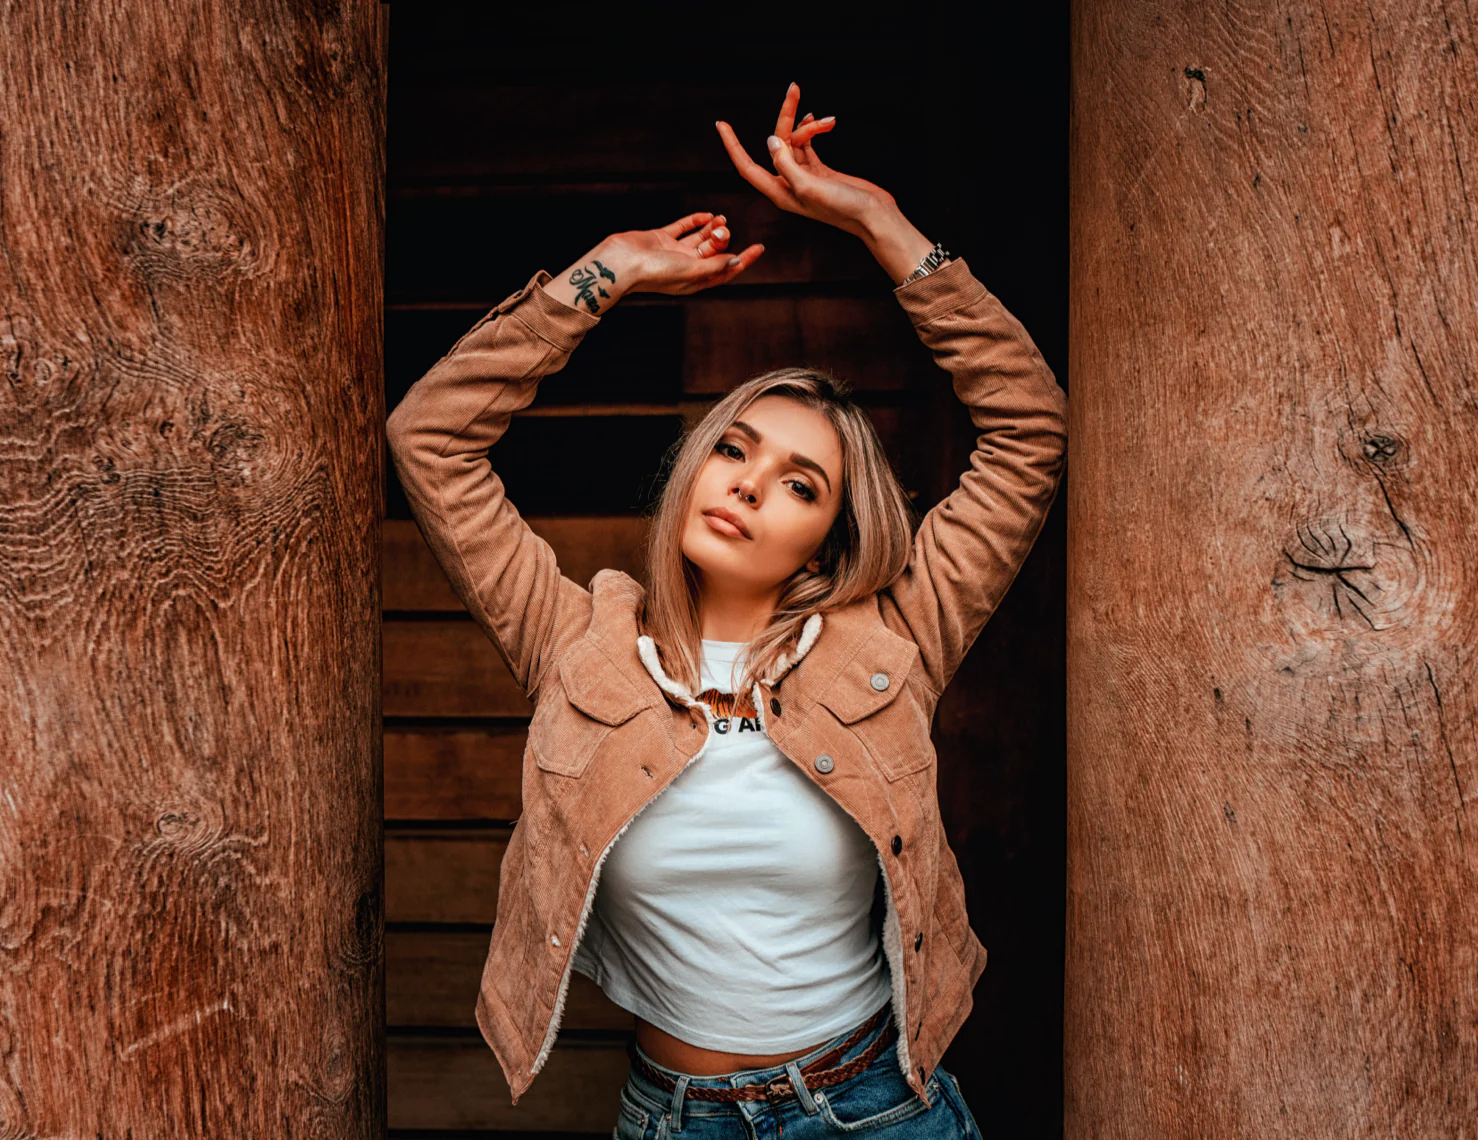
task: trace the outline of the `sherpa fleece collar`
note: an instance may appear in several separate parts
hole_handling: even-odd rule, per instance
[[[639,656],[644,666],[662,691],[675,701],[687,707],[704,707],[684,684],[669,677],[662,667],[654,640],[648,635],[640,635],[637,640]],[[794,651],[783,654],[770,674],[763,679],[765,684],[772,686],[807,654],[817,641],[822,627],[822,616],[818,613],[810,616],[805,620]],[[758,708],[758,692],[755,696]]]

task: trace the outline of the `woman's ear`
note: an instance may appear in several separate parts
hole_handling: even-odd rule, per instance
[[[819,558],[814,558],[805,564],[805,569],[813,574],[819,574],[821,571],[821,563]]]

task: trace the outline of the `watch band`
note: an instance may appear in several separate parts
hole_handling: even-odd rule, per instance
[[[933,248],[922,258],[919,264],[913,271],[900,285],[905,285],[921,277],[928,275],[947,263],[951,255],[943,247],[941,243],[936,243]]]

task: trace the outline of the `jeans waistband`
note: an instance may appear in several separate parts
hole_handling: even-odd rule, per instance
[[[754,1084],[762,1084],[787,1073],[787,1062],[761,1068],[744,1069],[722,1074],[702,1076],[690,1074],[658,1064],[633,1041],[632,1047],[647,1064],[676,1081],[686,1077],[686,1087],[738,1087]],[[801,1068],[835,1048],[879,1011],[874,1011],[803,1055],[794,1058],[792,1063]],[[837,1059],[836,1064],[842,1064],[861,1053],[886,1029],[889,1019],[884,1016],[877,1025]],[[665,1100],[673,1094],[649,1081],[634,1065],[629,1078],[654,1098]]]

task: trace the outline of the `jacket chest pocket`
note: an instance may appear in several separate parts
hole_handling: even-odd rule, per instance
[[[934,759],[928,714],[908,684],[919,659],[918,646],[883,627],[868,640],[818,700],[857,736],[890,782],[928,767]]]
[[[644,706],[643,697],[596,645],[582,639],[562,653],[557,667],[559,683],[540,695],[529,729],[529,748],[539,769],[574,779],[583,775],[602,744],[617,727],[634,717]]]

